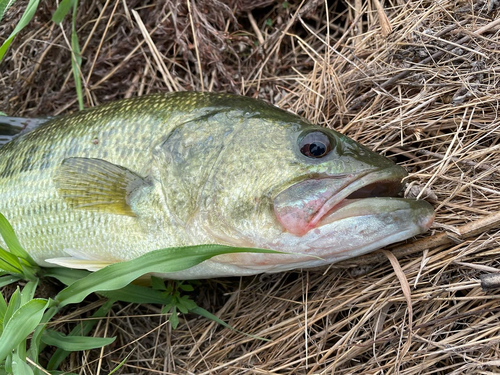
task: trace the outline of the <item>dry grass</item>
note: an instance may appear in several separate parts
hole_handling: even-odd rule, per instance
[[[197,302],[238,329],[268,338],[269,342],[253,339],[194,316],[187,316],[173,333],[156,306],[117,305],[112,314],[99,325],[95,335],[119,336],[113,347],[73,356],[64,368],[83,374],[104,374],[129,355],[121,373],[166,374],[392,374],[497,373],[500,362],[500,295],[480,289],[479,275],[499,271],[500,230],[498,216],[488,216],[500,212],[499,91],[500,26],[496,1],[385,1],[383,14],[377,0],[336,1],[327,5],[314,1],[269,5],[270,1],[233,0],[225,5],[217,0],[153,2],[105,0],[81,2],[78,28],[83,49],[86,102],[91,105],[122,97],[172,90],[199,90],[230,91],[267,99],[319,123],[336,129],[400,162],[411,172],[406,195],[426,197],[438,210],[434,227],[417,245],[395,245],[399,260],[387,253],[356,260],[330,269],[279,274],[251,278],[210,281],[198,289]],[[0,72],[1,110],[16,115],[54,115],[76,109],[69,54],[62,32],[68,34],[69,24],[60,29],[49,21],[56,4],[43,4],[31,29],[16,41]],[[88,315],[88,303],[73,311],[64,311],[55,325],[71,325]],[[13,8],[0,32],[3,38],[19,15]]]

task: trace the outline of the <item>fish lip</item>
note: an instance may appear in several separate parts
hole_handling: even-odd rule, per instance
[[[345,203],[346,199],[354,193],[361,190],[363,188],[373,184],[391,184],[394,191],[393,197],[402,187],[402,179],[407,176],[407,172],[402,167],[395,165],[391,167],[368,172],[360,175],[353,181],[339,191],[332,195],[319,210],[309,223],[306,231],[316,228],[323,219],[325,217],[333,213]]]
[[[407,223],[411,222],[423,232],[427,231],[431,226],[435,218],[435,212],[431,204],[424,200],[420,200],[390,197],[371,197],[360,199],[345,199],[328,212],[320,221],[319,226],[327,225],[346,218],[352,218],[361,216],[365,216],[400,212],[410,212]],[[362,210],[359,210],[359,203],[363,204]],[[352,212],[353,208],[355,212]]]

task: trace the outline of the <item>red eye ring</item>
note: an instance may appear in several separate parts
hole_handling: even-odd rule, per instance
[[[299,144],[300,152],[307,157],[316,159],[324,157],[329,154],[332,149],[332,142],[328,136],[324,133],[320,131],[314,131],[307,133],[299,139]]]

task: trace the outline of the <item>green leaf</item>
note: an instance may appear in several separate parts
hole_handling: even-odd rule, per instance
[[[176,329],[179,323],[179,319],[177,314],[177,310],[175,306],[172,311],[172,313],[169,320],[171,325],[174,330]]]
[[[151,276],[151,281],[152,287],[154,290],[165,291],[166,289],[164,280],[160,278],[155,276]]]
[[[50,299],[47,303],[46,309],[39,324],[35,329],[33,333],[30,341],[29,356],[31,358],[37,358],[44,345],[41,341],[42,334],[45,329],[46,324],[58,311],[57,307],[53,306],[54,301]],[[38,369],[34,369],[37,375],[42,375]]]
[[[109,375],[111,375],[121,368],[125,363],[128,359],[130,357],[131,353],[129,353],[114,369],[110,371]]]
[[[21,342],[14,350],[11,356],[9,357],[13,359],[14,355],[15,354],[16,354],[22,359],[26,360],[27,356],[26,346],[27,342],[27,339],[25,339],[21,341]]]
[[[20,258],[26,260],[27,264],[29,264],[33,266],[37,265],[28,253],[24,249],[19,242],[17,237],[12,227],[5,217],[0,213],[0,234],[4,240],[7,246],[11,253]]]
[[[39,4],[39,0],[30,0],[24,13],[20,20],[13,31],[0,47],[0,62],[1,62],[8,48],[12,42],[15,36],[30,22],[34,15]]]
[[[69,285],[80,279],[87,276],[91,273],[90,271],[73,269],[65,268],[48,268],[44,270],[44,277],[51,277],[56,279],[66,285]]]
[[[74,328],[72,330],[67,337],[75,336],[79,336],[88,335],[99,320],[96,318],[101,318],[107,315],[111,309],[114,302],[113,300],[109,300],[104,303],[91,317],[96,319],[87,320],[83,322]],[[58,348],[55,352],[51,357],[47,367],[49,370],[53,370],[57,368],[71,352]]]
[[[7,308],[4,315],[3,325],[3,329],[5,329],[7,324],[13,315],[15,311],[16,311],[20,308],[21,304],[20,291],[18,286],[16,290],[11,297],[7,306]]]
[[[177,303],[175,304],[175,308],[177,308],[181,313],[186,314],[187,314],[189,310],[181,303]]]
[[[10,354],[6,359],[4,362],[5,369],[7,373],[7,375],[12,375],[13,370],[12,369],[12,355]]]
[[[38,281],[29,281],[25,286],[22,291],[21,294],[21,305],[23,305],[33,299],[36,289],[38,285]]]
[[[7,11],[15,1],[16,0],[0,0],[0,22],[3,18],[3,17]]]
[[[134,280],[147,273],[166,273],[179,271],[190,268],[214,256],[229,253],[241,253],[245,252],[264,253],[280,253],[276,251],[260,249],[238,248],[234,248],[222,245],[200,245],[194,246],[175,248],[169,248],[150,252],[145,254],[138,258],[125,262],[110,265],[87,276],[75,282],[60,292],[56,297],[60,307],[73,303],[79,303],[88,295],[95,292],[106,291],[120,289],[124,287]]]
[[[180,284],[179,287],[181,290],[188,292],[190,292],[194,291],[194,289],[192,285],[188,284]]]
[[[175,307],[174,303],[172,302],[170,302],[166,304],[165,305],[162,309],[161,312],[163,314],[167,314],[171,309]]]
[[[2,277],[0,277],[0,288],[4,286],[9,285],[20,280],[21,280],[21,278],[20,276],[12,275],[6,275]]]
[[[47,301],[42,299],[34,299],[19,308],[12,316],[5,327],[0,338],[0,364],[11,353],[13,349],[17,347],[38,325],[42,319],[45,310],[47,306]]]
[[[33,371],[29,365],[27,364],[25,360],[22,360],[16,352],[14,352],[12,358],[12,365],[13,375],[33,375]]]
[[[125,302],[142,304],[145,303],[155,303],[163,305],[171,301],[172,297],[163,292],[146,287],[130,284],[125,287],[117,290],[111,291],[103,291],[99,292],[99,294],[112,299]]]
[[[21,264],[18,258],[14,255],[0,247],[0,269],[8,272],[9,273],[14,274],[23,275],[23,272]]]
[[[5,315],[7,308],[7,304],[4,298],[2,293],[0,293],[0,319],[3,323],[3,319]]]
[[[72,6],[75,4],[76,0],[62,0],[52,17],[52,21],[57,24],[60,24],[64,18],[69,12],[70,11]]]
[[[57,347],[62,349],[66,351],[78,351],[94,349],[103,347],[110,344],[115,341],[116,337],[108,338],[97,337],[75,336],[67,336],[59,332],[52,330],[46,330],[42,336],[42,340],[45,344]]]
[[[187,296],[181,296],[183,297],[179,298],[179,304],[180,304],[186,308],[187,310],[192,311],[195,307],[196,309],[197,305],[196,302],[192,300]]]
[[[3,331],[3,324],[5,316],[7,309],[7,304],[2,294],[0,292],[0,338]]]

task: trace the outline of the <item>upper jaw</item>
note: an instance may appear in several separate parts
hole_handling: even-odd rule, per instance
[[[356,199],[372,197],[393,197],[397,195],[402,188],[402,179],[407,176],[406,170],[396,165],[394,167],[383,169],[366,174],[354,181],[341,190],[332,194],[331,198],[327,200],[310,222],[308,226],[308,230],[315,228],[322,219],[328,214],[335,210],[337,206],[342,205],[346,199]]]
[[[408,174],[402,167],[395,165],[387,168],[340,176],[330,176],[322,178],[305,180],[295,184],[278,194],[274,200],[274,211],[278,220],[288,232],[300,236],[317,227],[323,218],[339,207],[346,198],[363,198],[377,196],[395,196],[401,189],[402,185],[401,181]]]

